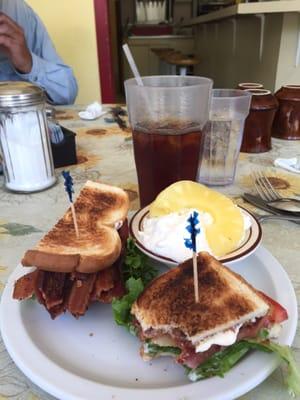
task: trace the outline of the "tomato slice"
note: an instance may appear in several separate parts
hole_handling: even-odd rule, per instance
[[[268,317],[269,322],[274,323],[280,323],[288,319],[288,314],[285,308],[282,306],[277,302],[268,296],[264,293],[259,291],[259,292],[263,298],[268,304],[270,307],[270,309],[267,315]]]

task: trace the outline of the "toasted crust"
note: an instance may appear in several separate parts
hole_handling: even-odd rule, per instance
[[[83,188],[74,204],[79,230],[79,238],[76,237],[71,210],[69,209],[65,214],[57,223],[40,241],[35,248],[27,251],[24,256],[22,262],[23,266],[35,266],[46,271],[65,272],[70,272],[74,271],[88,273],[93,273],[111,266],[120,254],[122,245],[120,237],[114,226],[118,222],[126,220],[129,204],[128,195],[122,189],[111,186],[88,181]]]
[[[263,316],[268,312],[269,306],[262,298],[258,292],[239,275],[233,272],[224,266],[206,252],[202,252],[198,256],[199,303],[195,303],[194,292],[192,259],[186,262],[155,279],[144,291],[133,305],[132,311],[144,330],[151,328],[166,331],[176,328],[180,329],[189,339],[198,341],[217,332],[229,329],[237,324],[246,322],[254,318]]]
[[[79,254],[68,255],[70,254],[62,254],[58,255],[54,253],[47,253],[46,251],[32,250],[28,250],[24,255],[22,261],[21,260],[22,265],[26,267],[35,266],[44,270],[49,271],[57,271],[64,272],[68,273],[76,270],[76,266],[78,265],[79,261]]]
[[[74,205],[75,207],[76,213],[83,214],[83,217],[91,215],[95,216],[98,220],[100,224],[112,226],[119,221],[123,221],[126,219],[129,208],[129,199],[127,193],[121,188],[91,181],[87,181],[80,193]]]

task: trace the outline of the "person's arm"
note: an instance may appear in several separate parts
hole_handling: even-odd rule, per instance
[[[20,78],[30,81],[40,86],[46,91],[49,101],[55,104],[73,104],[77,95],[77,84],[71,68],[61,62],[61,63],[49,61],[37,55],[33,52],[31,52],[32,62],[32,70],[28,73],[22,73],[15,71],[19,74]]]
[[[4,52],[10,60],[14,67],[19,71],[23,73],[28,73],[32,68],[32,58],[26,42],[23,29],[18,25],[9,17],[5,13],[0,12],[0,46],[1,52]]]
[[[56,104],[70,104],[74,102],[77,94],[77,84],[72,69],[64,63],[57,53],[45,27],[43,23],[37,15],[28,5],[24,3],[28,15],[29,27],[33,31],[32,42],[32,48],[30,48],[32,59],[32,70],[27,74],[21,74],[23,79],[27,79],[37,84],[45,89],[50,100],[51,101]]]
[[[77,84],[71,68],[64,64],[56,52],[49,36],[42,22],[29,6],[21,2],[23,15],[27,15],[25,19],[27,25],[22,28],[10,18],[4,14],[0,13],[0,45],[7,55],[15,69],[16,73],[20,76],[20,79],[30,81],[44,88],[50,101],[56,104],[69,104],[74,102],[77,94]]]

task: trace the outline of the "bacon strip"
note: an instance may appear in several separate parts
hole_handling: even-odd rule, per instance
[[[38,270],[29,273],[17,280],[14,287],[13,296],[14,299],[23,300],[31,298],[35,293],[35,287],[38,276]]]
[[[46,272],[41,270],[37,270],[38,272],[37,281],[36,279],[35,286],[35,294],[37,299],[40,304],[45,305],[45,301],[43,295],[43,287],[44,279]]]
[[[48,310],[54,307],[63,303],[64,297],[64,293],[63,293],[66,277],[66,273],[49,272],[45,272],[42,288],[42,296],[45,301],[45,305]]]
[[[90,301],[95,301],[100,300],[102,292],[104,291],[108,291],[113,288],[114,284],[114,268],[112,267],[105,270],[101,271],[97,273],[93,291],[92,290]]]
[[[118,229],[118,233],[120,237],[123,247],[125,247],[127,239],[128,239],[129,235],[128,219],[126,218],[123,223],[119,230]]]
[[[177,363],[185,365],[193,369],[197,367],[204,362],[209,359],[212,355],[221,350],[221,346],[216,345],[212,345],[207,351],[203,352],[196,353],[194,349],[192,349],[184,348],[181,353],[177,358],[176,361]]]
[[[80,274],[84,276],[80,276],[75,278],[67,303],[67,308],[69,312],[70,312],[77,318],[85,314],[89,304],[90,295],[93,289],[96,277],[96,274]]]
[[[98,300],[104,303],[111,303],[114,298],[119,298],[123,296],[125,294],[126,290],[124,285],[122,281],[120,280],[116,282],[113,288],[108,291],[103,291],[100,296]]]
[[[116,263],[114,266],[106,270],[93,274],[85,274],[75,273],[71,274],[48,272],[40,270],[36,270],[27,274],[16,281],[13,294],[13,298],[19,300],[25,300],[35,295],[39,303],[43,304],[50,314],[52,319],[67,311],[71,312],[76,318],[84,315],[90,303],[96,301],[106,303],[110,303],[114,298],[118,298],[125,294],[125,288],[121,278],[119,269]]]
[[[70,294],[71,290],[73,286],[74,282],[71,278],[71,274],[67,274],[64,285],[63,292],[63,302],[55,306],[50,309],[47,309],[50,314],[52,319],[54,319],[63,313],[67,311],[67,304]]]

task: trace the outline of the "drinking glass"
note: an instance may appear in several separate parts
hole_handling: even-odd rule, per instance
[[[208,185],[227,185],[232,183],[235,177],[237,162],[242,140],[245,120],[249,112],[251,97],[251,93],[243,90],[225,89],[212,89],[212,98],[209,119],[204,128],[203,133],[204,137],[201,149],[201,154],[198,173],[197,180]]]
[[[129,114],[129,119],[133,133],[134,155],[138,179],[141,208],[152,202],[161,191],[174,182],[181,180],[195,180],[197,175],[203,127],[208,119],[212,81],[208,78],[192,76],[151,76],[142,78],[143,85],[138,85],[135,78],[125,81],[126,100]]]

